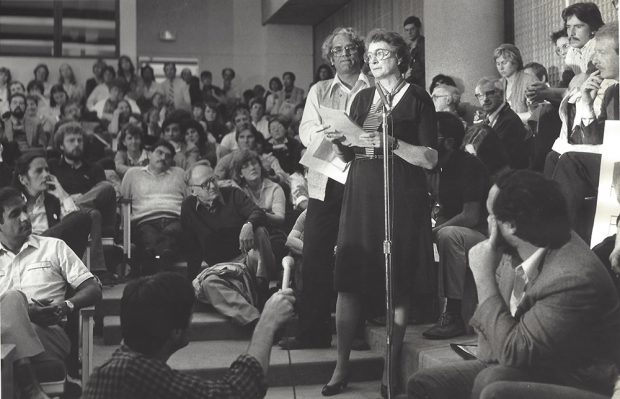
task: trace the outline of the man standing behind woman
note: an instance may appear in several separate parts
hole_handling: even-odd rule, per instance
[[[393,365],[398,364],[408,317],[410,294],[422,269],[432,258],[430,214],[430,207],[424,169],[433,169],[437,162],[436,142],[437,138],[434,106],[430,97],[421,87],[406,83],[403,75],[408,69],[410,56],[406,42],[398,33],[375,29],[367,35],[365,60],[376,80],[376,88],[363,89],[351,104],[351,118],[366,131],[359,138],[353,147],[341,132],[328,131],[324,134],[334,145],[334,151],[345,161],[352,161],[344,192],[337,244],[335,272],[335,287],[338,292],[336,312],[338,362],[329,383],[323,387],[322,394],[326,397],[340,393],[346,386],[349,376],[349,355],[359,317],[379,314],[384,310],[385,284],[383,248],[384,233],[381,227],[384,219],[383,198],[383,144],[389,147],[392,172],[392,216],[393,239],[392,244],[394,295],[394,323],[392,353]],[[378,90],[383,91],[392,110],[388,121],[390,129],[387,143],[382,143],[381,126],[383,103]],[[387,365],[385,365],[381,387],[381,395],[387,397]],[[391,371],[396,375],[394,366]]]

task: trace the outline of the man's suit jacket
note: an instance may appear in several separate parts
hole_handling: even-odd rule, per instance
[[[530,155],[530,135],[519,117],[510,107],[506,102],[499,114],[493,128],[497,133],[505,148],[508,155],[511,168],[516,169],[523,169],[528,168]]]
[[[607,88],[604,95],[599,116],[592,123],[587,126],[580,124],[582,136],[581,141],[584,144],[602,144],[603,142],[605,120],[620,120],[619,84],[615,84]]]
[[[479,358],[487,362],[497,362],[501,365],[529,369],[546,380],[560,384],[575,386],[607,394],[611,393],[620,363],[620,301],[610,276],[596,256],[573,231],[570,241],[559,249],[548,250],[539,267],[539,274],[532,284],[526,287],[525,296],[512,317],[509,305],[514,282],[514,268],[521,262],[507,255],[503,257],[496,273],[500,295],[493,296],[479,304],[470,323],[479,333]]]

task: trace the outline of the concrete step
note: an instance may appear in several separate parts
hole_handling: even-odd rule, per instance
[[[346,389],[336,397],[339,399],[376,399],[381,398],[380,393],[380,379],[373,381],[367,381],[350,383]],[[303,385],[295,387],[296,395],[297,399],[315,399],[321,397],[320,393],[323,385]],[[265,399],[289,399],[293,398],[293,390],[291,386],[284,386],[282,387],[274,387],[268,389]],[[395,397],[398,399],[406,399],[406,396],[402,395]]]
[[[229,340],[249,340],[251,336],[252,331],[243,328],[229,321],[226,317],[214,312],[196,311],[193,315],[189,333],[189,337],[190,341]],[[104,345],[119,345],[122,339],[120,320],[120,316],[112,315],[104,317],[103,339]]]
[[[275,345],[272,350],[268,378],[268,383],[270,387],[297,385],[321,385],[329,381],[335,365],[336,354],[335,347],[327,349],[297,350],[290,352],[292,366],[289,366],[288,353]],[[204,378],[213,379],[221,378],[238,355],[244,353],[248,347],[248,341],[219,340],[190,342],[188,346],[175,353],[167,362],[171,367],[178,370],[198,375]],[[378,381],[381,376],[383,364],[382,355],[373,351],[353,352],[351,356],[351,382],[368,381]],[[118,347],[116,346],[95,345],[93,363],[95,367],[104,363]],[[320,397],[320,391],[313,397]]]

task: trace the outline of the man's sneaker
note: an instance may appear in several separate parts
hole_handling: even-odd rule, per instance
[[[423,332],[423,337],[430,339],[446,339],[456,337],[466,333],[463,321],[460,315],[450,312],[445,312],[441,314],[438,322],[431,328]]]

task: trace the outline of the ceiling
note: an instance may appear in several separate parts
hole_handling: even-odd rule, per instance
[[[262,0],[263,4],[263,24],[287,24],[310,25],[316,25],[335,12],[351,0]]]

